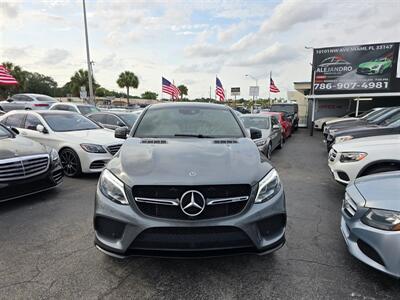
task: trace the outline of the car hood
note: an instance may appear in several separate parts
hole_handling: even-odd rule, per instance
[[[331,119],[326,121],[326,125],[330,125],[341,124],[346,122],[350,122],[355,120],[359,120],[358,118],[352,117],[342,117],[338,118],[325,118],[327,119]],[[324,119],[323,117],[322,119]]]
[[[382,62],[366,62],[359,64],[359,67],[364,68],[370,68],[382,65],[384,63]]]
[[[156,144],[142,143],[142,139],[134,138],[129,138],[115,157],[110,162],[106,167],[129,186],[138,185],[198,185],[221,184],[257,184],[272,168],[263,155],[261,155],[253,141],[247,138],[235,139],[233,144],[225,144],[217,143],[212,139],[168,139],[162,144]]]
[[[104,145],[116,143],[123,143],[124,140],[115,138],[113,130],[105,129],[98,129],[94,130],[82,130],[78,131],[60,132],[57,133],[64,138],[68,139],[72,139],[84,143],[90,143]]]
[[[357,137],[365,137],[370,135],[374,135],[389,134],[393,132],[393,129],[387,127],[376,125],[370,125],[366,126],[359,126],[348,129],[346,129],[340,130],[334,133],[334,137],[351,135],[356,138]]]
[[[369,147],[373,147],[378,146],[384,148],[392,148],[400,153],[400,134],[393,134],[389,135],[374,136],[354,139],[336,144],[332,147],[339,152],[344,152],[359,151]]]
[[[344,120],[340,122],[336,122],[328,126],[329,130],[345,128],[348,128],[356,126],[361,126],[367,124],[367,121],[362,119],[358,119],[356,118],[354,119],[348,120]]]
[[[394,172],[390,172],[372,175],[360,178],[355,180],[354,184],[365,200],[365,207],[400,211],[400,171],[396,171]]]
[[[45,146],[41,144],[30,139],[19,136],[13,138],[0,139],[0,159],[14,158],[17,156],[26,156],[38,154],[48,153]]]

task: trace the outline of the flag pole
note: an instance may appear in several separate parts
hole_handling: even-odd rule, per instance
[[[271,85],[272,71],[270,71],[270,75],[269,88],[269,96],[268,97],[270,106],[272,104],[271,101],[270,97],[271,91]]]

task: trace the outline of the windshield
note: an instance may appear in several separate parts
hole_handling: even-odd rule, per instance
[[[286,112],[290,114],[296,113],[295,112],[295,106],[293,105],[274,105],[276,104],[272,105],[270,111],[275,112]]]
[[[400,112],[397,113],[383,121],[380,125],[391,127],[397,127],[399,125],[400,117]]]
[[[97,108],[98,107],[93,106],[77,105],[78,108],[81,113],[81,114],[86,115],[90,113],[93,113],[101,111]]]
[[[378,120],[382,119],[380,117],[385,115],[389,113],[390,113],[391,109],[392,108],[386,108],[388,109],[383,109],[381,110],[377,113],[372,116],[367,117],[366,120],[369,122],[373,122],[377,120]]]
[[[7,129],[0,125],[0,139],[7,138],[11,137],[12,136],[10,132]]]
[[[369,110],[363,113],[358,116],[361,119],[365,119],[370,118],[376,115],[377,114],[381,111],[381,109],[377,109],[375,110]]]
[[[45,120],[48,125],[53,131],[58,132],[77,131],[84,130],[89,130],[98,129],[102,128],[87,118],[83,116],[78,114],[69,113],[67,114],[43,114],[42,116]]]
[[[47,96],[39,96],[35,97],[38,101],[47,102],[57,102],[57,100],[51,97]]]
[[[132,127],[139,116],[139,114],[130,113],[128,114],[118,114],[118,115],[125,123],[131,127]]]
[[[151,108],[146,111],[138,126],[134,135],[136,137],[189,137],[200,137],[210,138],[225,137],[238,138],[244,136],[240,126],[230,111],[226,109],[219,109],[204,107],[179,107],[175,106],[173,107]]]
[[[260,129],[269,129],[270,122],[268,117],[242,117],[241,119],[245,127],[248,128],[254,127]]]

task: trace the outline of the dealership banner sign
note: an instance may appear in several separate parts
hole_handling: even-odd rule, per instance
[[[312,82],[314,89],[314,94],[334,94],[363,93],[400,92],[400,79],[398,76],[399,43],[384,43],[380,44],[375,44],[351,46],[334,47],[314,49],[313,58],[313,67]]]

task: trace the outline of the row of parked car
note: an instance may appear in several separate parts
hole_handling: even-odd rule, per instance
[[[400,260],[398,254],[400,250],[400,107],[378,107],[368,111],[357,117],[345,117],[328,121],[322,125],[324,138],[329,152],[328,159],[328,164],[334,178],[338,183],[347,185],[342,207],[341,230],[350,253],[363,262],[379,270],[396,277],[400,277]]]

